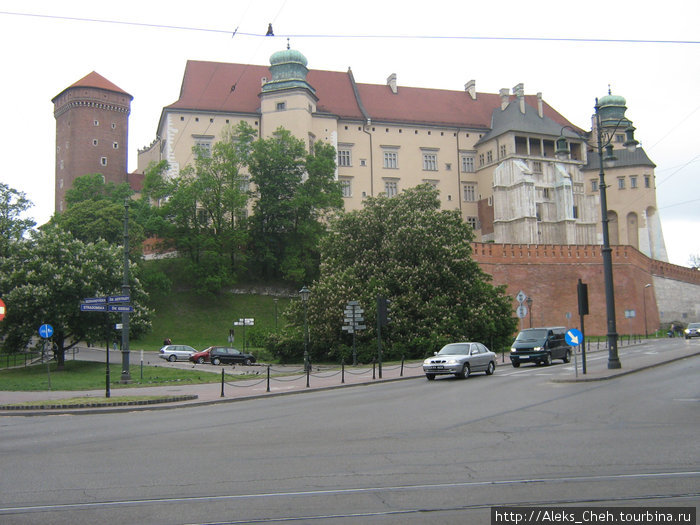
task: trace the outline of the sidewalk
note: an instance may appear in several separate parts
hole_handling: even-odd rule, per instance
[[[382,382],[424,378],[421,362],[412,362],[402,365],[383,366],[381,379],[377,367],[351,367],[328,369],[314,368],[307,377],[302,368],[284,371],[286,375],[276,375],[281,371],[272,367],[269,381],[266,366],[251,367],[260,371],[249,379],[233,381],[224,379],[223,388],[221,383],[172,385],[152,387],[112,388],[110,394],[111,405],[104,406],[105,390],[79,391],[64,391],[0,392],[0,415],[31,415],[93,413],[125,411],[166,409],[237,401],[251,399],[365,385]],[[684,343],[679,340],[660,349],[644,343],[618,348],[622,369],[607,369],[608,351],[589,352],[587,356],[587,374],[582,373],[581,355],[577,352],[576,367],[578,374],[574,373],[574,360],[569,364],[566,373],[560,373],[548,380],[559,383],[569,383],[607,380],[675,361],[700,355],[700,345]],[[63,407],[59,400],[77,397],[93,397],[103,406]],[[125,396],[164,396],[165,401],[124,405],[119,405],[119,398]],[[503,362],[499,355],[496,372],[503,368],[513,369],[507,359]],[[20,406],[33,401],[47,401],[42,406]],[[525,371],[528,367],[523,366],[519,370]],[[12,408],[7,405],[21,405]]]

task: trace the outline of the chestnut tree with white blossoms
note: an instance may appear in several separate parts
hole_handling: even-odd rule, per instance
[[[441,210],[437,191],[431,185],[421,185],[390,198],[383,196],[365,199],[363,209],[344,213],[330,223],[328,234],[322,239],[320,278],[309,286],[311,293],[307,306],[310,352],[314,360],[337,360],[341,351],[345,354],[352,339],[342,330],[345,304],[354,299],[363,308],[367,328],[355,334],[365,362],[373,357],[377,347],[377,296],[391,300],[391,323],[382,329],[384,358],[425,357],[449,342],[469,340],[482,342],[491,348],[499,349],[508,345],[517,326],[511,300],[503,286],[493,286],[491,279],[472,258],[473,230],[462,219],[458,211]],[[301,301],[295,301],[288,312],[291,323],[288,331],[272,342],[272,349],[284,358],[303,341],[304,307]]]
[[[54,327],[53,341],[59,369],[63,368],[65,351],[82,341],[92,341],[103,344],[107,339],[116,340],[115,323],[120,322],[121,314],[107,314],[80,311],[80,303],[83,298],[121,295],[123,276],[123,248],[100,240],[96,242],[84,242],[75,238],[69,233],[49,225],[38,231],[32,231],[29,237],[13,243],[7,255],[0,258],[0,290],[6,306],[6,316],[0,325],[3,349],[10,352],[21,350],[36,341],[39,326],[46,323]],[[152,312],[145,306],[147,295],[137,277],[138,270],[135,264],[130,264],[130,302],[135,311],[130,316],[130,334],[134,337],[150,329]]]

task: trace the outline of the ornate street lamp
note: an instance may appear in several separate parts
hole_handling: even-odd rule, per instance
[[[532,307],[533,299],[529,296],[526,300],[526,302],[528,307],[529,315],[529,328],[532,328]]]
[[[603,137],[600,111],[601,107],[596,97],[595,108],[597,148],[599,163],[599,186],[601,206],[603,242],[603,249],[602,249],[607,316],[608,365],[608,369],[620,369],[621,365],[618,354],[618,336],[616,328],[614,290],[613,281],[612,252],[609,240],[609,224],[604,167],[612,167],[616,159],[613,154],[613,148],[612,141],[621,124],[627,121],[624,116],[617,121],[612,132]],[[577,130],[568,126],[563,126],[561,136],[557,139],[555,154],[561,160],[568,158],[569,152],[567,140],[563,135],[564,128],[568,128],[580,136]],[[623,145],[631,152],[635,150],[638,143],[634,138],[634,128],[630,123],[625,130],[626,139]]]

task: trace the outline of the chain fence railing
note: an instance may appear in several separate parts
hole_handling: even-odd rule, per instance
[[[266,382],[266,392],[271,392],[271,382],[287,383],[306,380],[306,388],[311,388],[311,378],[326,380],[330,378],[340,376],[340,384],[345,384],[345,375],[360,376],[372,374],[373,381],[377,378],[377,373],[379,369],[379,379],[383,378],[383,371],[394,371],[399,370],[399,377],[404,377],[404,369],[422,367],[422,362],[415,364],[407,363],[402,358],[401,364],[386,366],[373,362],[371,368],[361,369],[347,369],[343,361],[339,368],[325,368],[317,367],[316,372],[312,371],[314,367],[310,364],[299,369],[275,368],[271,365],[265,365],[265,377],[258,380],[248,380],[226,381],[225,370],[221,370],[221,397],[225,397],[225,389],[226,385],[237,388],[252,388]]]

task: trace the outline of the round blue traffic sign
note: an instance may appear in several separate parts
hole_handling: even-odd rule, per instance
[[[577,329],[573,328],[568,330],[565,335],[566,342],[571,346],[577,346],[583,343],[583,335],[581,331]]]
[[[54,331],[53,327],[49,324],[44,324],[39,327],[39,335],[43,338],[49,338],[53,335]]]

